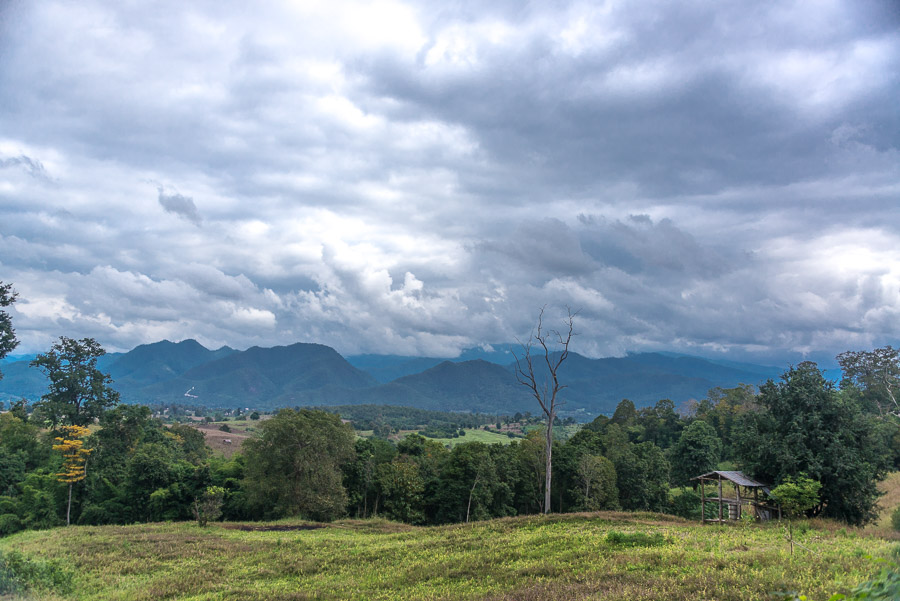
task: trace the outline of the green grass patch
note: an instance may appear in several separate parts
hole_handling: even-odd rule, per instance
[[[192,523],[168,523],[128,526],[76,527],[24,532],[0,540],[1,557],[15,557],[12,574],[34,574],[21,579],[30,599],[47,601],[254,600],[263,601],[336,600],[534,600],[681,601],[703,599],[738,601],[769,599],[775,591],[793,591],[824,601],[876,576],[881,568],[871,557],[892,557],[896,542],[816,521],[794,536],[803,545],[791,557],[781,524],[710,526],[653,513],[604,513],[506,518],[472,524],[421,528],[381,520],[341,521],[314,528],[309,523],[287,520],[273,523],[217,524],[202,528]]]
[[[447,446],[454,447],[459,444],[470,442],[481,442],[487,444],[508,444],[512,441],[518,439],[508,437],[505,433],[501,434],[494,431],[487,431],[483,429],[464,429],[467,435],[454,438],[431,438],[428,440],[433,440]]]
[[[651,547],[660,546],[671,543],[671,539],[658,532],[649,534],[642,532],[625,533],[614,531],[609,531],[606,536],[606,541],[609,546],[622,548],[627,547]]]

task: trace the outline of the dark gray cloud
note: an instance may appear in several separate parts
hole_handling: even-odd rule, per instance
[[[199,227],[202,223],[202,219],[192,198],[181,195],[177,193],[167,194],[162,187],[158,187],[158,202],[167,213],[174,214],[190,222]]]
[[[508,341],[529,332],[539,306],[581,308],[579,350],[594,356],[655,348],[777,361],[893,342],[900,338],[900,112],[900,18],[890,2],[856,1],[743,4],[644,0],[635,3],[401,2],[237,6],[212,2],[127,5],[87,2],[6,3],[0,18],[0,280],[14,282],[21,294],[13,317],[25,351],[41,350],[59,334],[95,336],[111,348],[192,336],[211,346],[318,341],[348,351],[451,354],[468,345]],[[155,182],[177,182],[178,192]]]
[[[0,158],[0,170],[8,168],[16,167],[20,168],[36,179],[51,183],[52,180],[43,165],[38,161],[24,155],[7,158]]]

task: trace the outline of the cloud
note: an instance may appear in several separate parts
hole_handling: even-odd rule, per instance
[[[24,155],[7,158],[0,158],[0,170],[12,167],[20,167],[28,174],[36,179],[48,182],[53,182],[44,166],[41,162]]]
[[[158,191],[158,201],[165,211],[176,215],[200,227],[202,219],[192,198],[176,193],[170,194],[166,194],[163,188],[159,186]]]
[[[900,91],[900,38],[896,15],[877,2],[806,2],[753,5],[695,2],[594,3],[571,0],[553,4],[403,1],[273,4],[250,9],[211,2],[134,5],[86,2],[13,3],[0,21],[4,110],[0,116],[0,276],[22,292],[14,319],[25,350],[40,350],[58,334],[92,335],[118,350],[164,337],[240,347],[308,340],[332,345],[342,351],[453,354],[463,347],[509,341],[530,331],[538,307],[581,307],[580,350],[593,355],[664,349],[778,360],[897,342],[899,217],[900,126],[894,106]],[[145,202],[148,181],[157,185],[158,203]],[[181,193],[156,182],[178,182]]]

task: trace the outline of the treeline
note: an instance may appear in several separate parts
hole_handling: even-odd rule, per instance
[[[184,424],[164,425],[147,407],[123,405],[104,410],[83,445],[90,451],[83,480],[72,486],[71,522],[84,525],[191,519],[212,498],[214,515],[230,520],[257,520],[296,516],[319,520],[377,515],[414,524],[449,523],[542,512],[544,443],[539,430],[503,446],[464,442],[451,449],[415,434],[395,443],[381,438],[357,439],[352,428],[332,412],[286,409],[259,423],[253,436],[231,460],[211,455],[201,432]],[[622,401],[611,418],[599,417],[563,443],[556,443],[551,508],[554,512],[611,509],[662,511],[696,518],[700,503],[690,487],[692,477],[717,468],[722,461],[733,462],[753,476],[775,485],[788,477],[805,474],[821,483],[820,501],[812,512],[859,525],[874,517],[878,480],[900,460],[897,419],[889,409],[889,390],[848,377],[840,389],[833,387],[813,363],[803,363],[756,391],[751,386],[714,390],[687,415],[678,415],[671,400],[638,410],[630,401]],[[63,457],[52,449],[55,432],[28,415],[21,404],[0,416],[0,534],[64,524],[68,508],[67,487],[59,481]]]
[[[361,431],[372,431],[374,435],[384,438],[402,430],[425,430],[436,435],[451,437],[455,433],[466,428],[477,428],[485,424],[491,424],[497,422],[497,416],[477,413],[454,413],[399,406],[363,404],[314,407],[323,411],[336,414],[349,421],[354,429]]]
[[[891,469],[900,468],[900,431],[896,414],[886,410],[893,392],[880,378],[862,382],[849,369],[840,389],[833,387],[814,363],[803,363],[786,371],[779,382],[768,381],[757,393],[751,386],[714,390],[687,415],[679,415],[669,399],[639,410],[629,400],[622,401],[611,418],[599,417],[563,443],[554,443],[551,512],[611,509],[658,511],[699,518],[699,497],[693,489],[693,477],[717,469],[723,462],[745,470],[749,475],[774,486],[790,478],[806,476],[820,483],[819,501],[809,512],[860,526],[876,517],[877,483]],[[394,445],[384,440],[358,440],[353,457],[343,468],[349,514],[363,518],[376,513],[411,523],[442,523],[541,512],[544,495],[544,443],[542,433],[533,430],[526,438],[505,446],[466,442],[451,449],[414,435]]]

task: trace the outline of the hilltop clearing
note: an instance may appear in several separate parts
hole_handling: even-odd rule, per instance
[[[34,585],[30,594],[34,600],[146,601],[159,599],[210,600],[371,600],[458,599],[498,601],[528,599],[580,600],[590,598],[667,601],[704,599],[731,600],[766,599],[774,591],[798,591],[813,599],[828,599],[834,592],[845,592],[876,573],[880,566],[866,556],[889,557],[897,544],[869,530],[842,529],[831,522],[817,521],[795,528],[795,538],[804,546],[791,557],[779,523],[706,526],[659,514],[606,512],[563,516],[506,518],[466,525],[415,527],[379,520],[334,522],[323,527],[298,521],[244,524],[214,524],[202,529],[191,522],[127,526],[77,527],[25,532],[0,540],[0,553]]]

